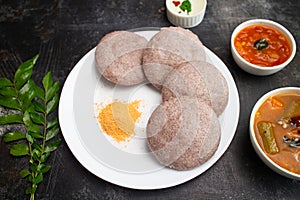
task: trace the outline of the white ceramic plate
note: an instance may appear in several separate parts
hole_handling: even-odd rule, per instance
[[[59,120],[62,132],[66,142],[74,155],[81,164],[92,173],[101,178],[109,182],[125,187],[137,189],[158,189],[170,187],[186,182],[201,174],[211,167],[224,153],[229,146],[234,136],[238,122],[239,116],[239,98],[237,89],[234,81],[229,71],[224,63],[212,52],[206,48],[207,61],[212,63],[219,69],[226,79],[229,89],[229,102],[224,112],[219,118],[222,132],[220,144],[216,152],[211,159],[202,165],[192,170],[184,171],[177,171],[161,166],[152,156],[149,152],[146,145],[145,130],[148,119],[152,112],[161,101],[161,95],[154,89],[146,83],[131,87],[115,86],[104,79],[97,71],[94,58],[95,48],[85,55],[76,65],[69,75],[65,83],[61,94],[59,106]],[[141,100],[140,110],[142,114],[138,121],[135,129],[136,135],[127,142],[118,143],[101,131],[101,127],[98,123],[96,117],[99,109],[117,99],[124,102],[130,102],[136,100]],[[157,32],[157,29],[149,29],[145,30],[136,30],[135,32],[149,39]]]

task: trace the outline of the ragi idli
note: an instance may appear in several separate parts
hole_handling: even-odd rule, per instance
[[[229,94],[228,88],[226,80],[222,74],[214,65],[209,63],[205,61],[193,61],[183,63],[173,70],[167,75],[163,86],[162,93],[162,97],[163,101],[167,101],[170,97],[179,96],[187,96],[196,97],[205,102],[211,106],[218,116],[223,112],[228,102],[228,98]]]
[[[206,59],[204,47],[197,35],[190,31],[179,27],[166,27],[168,28],[163,28],[151,38],[147,45],[147,47],[144,51],[143,56],[143,67],[146,78],[158,89],[160,90],[166,75],[169,71],[175,68],[180,64],[187,61],[191,61],[204,60]]]
[[[192,169],[202,164],[212,157],[217,149],[220,141],[221,133],[220,125],[217,116],[211,107],[195,98],[181,96],[180,98],[174,98],[172,97],[167,101],[162,102],[155,110],[152,114],[147,125],[147,142],[149,148],[155,157],[162,165],[179,170],[185,170]]]
[[[145,78],[142,67],[142,61],[143,51],[146,46],[148,41],[143,37],[133,32],[125,31],[114,31],[106,35],[101,39],[96,48],[95,56],[96,64],[98,71],[108,80],[116,84],[128,86],[138,84],[144,81]]]

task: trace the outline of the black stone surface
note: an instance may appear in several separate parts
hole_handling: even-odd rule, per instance
[[[234,139],[226,152],[216,164],[203,174],[184,184],[166,189],[150,191],[140,191],[117,186],[102,180],[85,169],[72,154],[62,136],[62,144],[49,160],[53,168],[50,173],[46,174],[37,192],[36,199],[174,199],[300,199],[300,181],[292,180],[279,175],[271,170],[259,159],[251,145],[248,132],[248,126],[251,109],[259,97],[266,92],[275,88],[286,86],[300,86],[299,55],[299,44],[295,58],[289,66],[275,75],[263,77],[253,76],[241,70],[234,61],[230,52],[230,39],[233,29],[240,23],[248,19],[263,18],[274,20],[289,28],[297,43],[300,38],[300,1],[292,0],[262,0],[258,1],[248,0],[241,1],[235,0],[209,1],[204,19],[200,25],[190,29],[198,35],[204,45],[213,51],[227,66],[234,78],[239,91],[241,108],[239,122]],[[73,67],[88,51],[94,47],[102,36],[111,31],[144,27],[157,27],[170,26],[164,9],[165,5],[164,1],[132,0],[128,1],[114,0],[41,0],[0,0],[0,77],[12,78],[19,64],[39,53],[40,57],[34,72],[34,78],[39,81],[47,71],[51,70],[55,80],[59,80],[63,84]],[[13,158],[9,155],[8,146],[0,138],[0,199],[29,199],[24,190],[27,186],[27,181],[20,179],[17,172],[28,164],[26,159]],[[15,127],[0,127],[0,134]],[[0,113],[5,112],[0,107]]]

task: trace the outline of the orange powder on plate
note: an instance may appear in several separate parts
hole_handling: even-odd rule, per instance
[[[135,130],[134,132],[135,124],[135,123],[140,116],[141,116],[141,112],[138,111],[140,101],[134,101],[128,104],[117,101],[116,101],[109,104],[104,108],[100,111],[97,117],[99,122],[101,125],[103,131],[107,134],[113,138],[118,142],[123,142],[128,140],[130,136],[136,135],[135,134]]]

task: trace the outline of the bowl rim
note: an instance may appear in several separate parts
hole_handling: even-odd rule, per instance
[[[300,93],[300,87],[279,87],[281,88],[274,89],[266,93],[261,97],[259,98],[253,107],[252,111],[251,112],[249,126],[249,130],[251,142],[256,152],[263,162],[269,166],[270,168],[278,173],[287,177],[296,179],[300,180],[300,174],[295,173],[288,170],[280,166],[268,157],[267,155],[259,144],[256,138],[254,128],[254,121],[255,115],[257,111],[262,104],[264,102],[270,97],[280,93],[289,92],[295,92]],[[275,169],[272,168],[269,164],[273,166]]]
[[[193,18],[202,14],[204,14],[204,13],[206,9],[207,4],[207,0],[203,0],[204,4],[202,9],[195,13],[191,15],[180,15],[177,13],[172,11],[172,9],[170,9],[168,3],[166,3],[173,0],[167,0],[165,1],[167,12],[169,12],[176,16],[176,17],[187,18]]]
[[[251,19],[246,21],[245,21],[240,24],[236,27],[232,33],[231,38],[231,48],[234,52],[240,61],[257,70],[272,71],[283,68],[291,62],[294,58],[296,54],[296,48],[297,48],[295,39],[288,29],[287,29],[282,25],[277,22],[267,19]],[[238,32],[242,30],[242,29],[246,27],[255,24],[262,24],[267,26],[271,26],[275,28],[281,30],[279,31],[286,35],[286,37],[290,40],[291,46],[292,51],[290,57],[284,62],[278,65],[273,66],[269,67],[265,66],[261,66],[254,64],[251,63],[244,59],[237,51],[234,44],[234,40]]]

